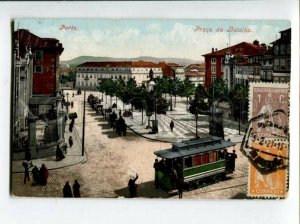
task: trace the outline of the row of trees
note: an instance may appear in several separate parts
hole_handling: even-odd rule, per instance
[[[209,89],[205,89],[202,85],[198,85],[195,92],[194,99],[190,103],[189,107],[189,111],[194,114],[200,114],[208,111],[210,107],[214,101],[227,101],[231,105],[232,115],[233,117],[237,117],[242,111],[240,110],[244,110],[248,104],[248,88],[240,84],[236,84],[233,89],[229,91],[227,86],[223,79],[216,79],[213,83]]]
[[[111,80],[113,79],[105,79],[100,82],[97,88],[100,92],[105,93],[106,97],[110,95],[111,105],[114,96],[117,104],[117,97],[125,104],[129,104],[137,109],[147,109],[147,111],[152,112],[156,109],[157,111],[158,113],[162,113],[166,111],[168,107],[172,110],[173,100],[174,96],[174,106],[176,106],[176,96],[185,97],[188,99],[195,93],[195,86],[188,80],[181,81],[177,78],[173,79],[170,79],[166,77],[159,77],[152,79],[155,83],[154,89],[150,92],[147,88],[147,84],[137,85],[135,80],[131,78],[127,82],[123,79]],[[170,96],[170,101],[167,100],[167,95]],[[155,107],[154,102],[156,100],[156,108]]]
[[[216,79],[213,83],[209,89],[205,89],[202,85],[198,85],[195,92],[194,99],[190,102],[189,109],[190,113],[194,114],[196,119],[196,128],[199,114],[211,114],[210,108],[211,109],[214,102],[218,102],[225,101],[230,104],[231,116],[236,120],[241,118],[245,122],[247,118],[248,104],[248,88],[240,84],[236,84],[233,89],[229,91],[227,86],[223,79]]]

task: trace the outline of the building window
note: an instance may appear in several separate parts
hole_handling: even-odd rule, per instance
[[[212,76],[212,81],[211,79],[212,83],[216,80],[216,76]]]
[[[35,53],[35,60],[37,61],[41,61],[43,58],[43,51],[41,50],[36,50]]]
[[[289,70],[290,70],[291,66],[291,62],[290,59],[287,59],[286,64],[286,69]]]
[[[216,67],[217,66],[213,65],[211,67],[211,73],[214,73],[215,75],[216,71]]]
[[[285,44],[281,44],[280,47],[280,53],[281,55],[285,55]]]
[[[276,45],[274,47],[274,54],[277,55],[279,54],[279,47],[280,46]]]
[[[287,44],[286,53],[288,55],[292,54],[291,53],[291,44],[289,44],[291,43]]]
[[[211,58],[211,64],[216,64],[216,58]]]
[[[274,62],[274,70],[279,70],[279,59],[275,59]]]
[[[281,69],[285,70],[286,66],[285,61],[285,59],[280,59],[280,69]]]
[[[34,68],[34,73],[43,73],[43,66],[39,65],[35,65]]]

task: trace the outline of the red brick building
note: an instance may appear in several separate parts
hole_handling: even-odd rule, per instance
[[[55,96],[56,92],[58,89],[58,77],[57,70],[59,66],[59,57],[64,50],[61,43],[57,39],[53,38],[43,38],[39,37],[24,29],[20,29],[14,32],[14,39],[18,41],[19,45],[19,51],[20,57],[24,57],[26,47],[31,49],[34,56],[33,59],[33,78],[32,91],[33,95]]]
[[[212,48],[212,52],[204,55],[206,68],[205,69],[205,86],[208,87],[212,84],[215,79],[222,78],[224,73],[223,72],[224,58],[225,60],[225,53],[237,56],[239,56],[260,55],[262,47],[257,40],[252,43],[242,42],[236,45],[226,48],[219,50]]]

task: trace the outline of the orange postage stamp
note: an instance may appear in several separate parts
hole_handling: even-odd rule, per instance
[[[244,139],[241,150],[246,154],[250,161],[249,168],[248,196],[252,197],[281,198],[285,198],[288,190],[287,182],[288,178],[289,148],[289,88],[288,84],[276,83],[250,83],[249,108],[249,112],[250,124]]]

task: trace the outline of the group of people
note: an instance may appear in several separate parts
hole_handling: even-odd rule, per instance
[[[43,186],[47,185],[47,180],[49,175],[47,167],[46,168],[45,164],[42,164],[41,168],[39,168],[36,166],[34,166],[31,172],[32,176],[32,186],[40,185]],[[24,173],[24,184],[26,184],[26,181],[30,181],[29,168],[33,166],[32,163],[24,162],[22,164],[25,170]]]
[[[111,129],[112,127],[120,137],[122,135],[126,136],[127,132],[127,126],[125,121],[120,112],[119,115],[119,119],[115,111],[112,111],[108,116],[108,121],[110,125]]]
[[[81,197],[80,190],[80,185],[77,180],[75,180],[73,185],[71,189],[71,187],[69,183],[69,181],[67,181],[63,188],[63,197],[68,198],[73,198],[71,197],[77,198]],[[72,190],[73,187],[73,192]]]
[[[172,168],[172,166],[168,161],[168,160],[163,159],[159,161],[157,160],[159,159],[155,159],[155,161],[153,167],[155,170],[155,186],[158,190],[159,187],[161,187],[159,181],[159,172],[169,175],[172,177],[171,180],[171,184],[175,187],[177,188],[179,197],[181,200],[183,192],[184,188],[184,180],[181,167],[179,163],[175,163],[174,166],[174,168]]]

